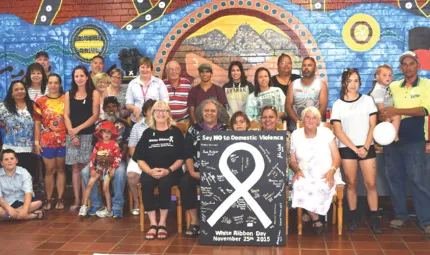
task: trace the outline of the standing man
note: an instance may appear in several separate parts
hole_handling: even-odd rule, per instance
[[[430,80],[418,76],[418,71],[420,67],[417,55],[413,51],[408,51],[400,56],[400,69],[404,75],[403,79],[391,83],[390,88],[394,102],[394,107],[385,109],[385,115],[380,117],[391,117],[395,115],[402,115],[402,118],[399,130],[399,141],[384,147],[385,167],[385,171],[390,190],[391,199],[395,215],[394,219],[390,223],[391,227],[397,229],[402,228],[409,217],[407,209],[406,197],[404,192],[406,179],[410,181],[410,189],[414,206],[420,226],[424,231],[426,236],[430,238],[430,203],[429,176],[426,167],[425,142],[425,119],[428,115],[430,110]]]
[[[304,57],[302,64],[302,72],[303,78],[294,80],[291,86],[288,86],[288,91],[286,101],[286,110],[287,114],[290,119],[288,123],[288,130],[292,131],[296,129],[297,122],[300,118],[302,112],[306,107],[313,106],[319,109],[321,115],[324,121],[324,119],[326,112],[328,100],[328,89],[327,84],[315,76],[316,72],[316,61],[311,57]]]
[[[50,75],[51,73],[51,68],[49,58],[49,56],[47,52],[41,51],[42,52],[38,52],[35,57],[35,62],[41,64],[44,69],[46,76]]]
[[[32,183],[32,178],[27,170],[17,165],[18,161],[15,151],[8,149],[4,149],[1,154],[1,162],[3,167],[0,170],[0,219],[10,219],[23,220],[40,219],[44,217],[44,211],[39,209],[42,205],[42,201],[34,198]]]
[[[277,76],[272,76],[271,80],[274,87],[280,87],[287,97],[288,87],[294,80],[302,78],[300,77],[302,76],[295,74],[292,73],[292,68],[293,66],[291,57],[288,55],[283,53],[279,56],[277,64],[278,72]]]
[[[171,60],[173,61],[168,62],[166,66],[167,79],[163,80],[164,84],[165,84],[169,94],[169,101],[168,103],[171,110],[172,118],[176,121],[188,120],[189,116],[187,102],[190,91],[192,88],[191,82],[187,79],[180,77],[181,71],[180,65],[177,61]]]
[[[189,94],[187,104],[189,108],[189,111],[191,122],[190,124],[194,124],[198,122],[195,117],[195,110],[199,106],[201,102],[207,99],[214,99],[218,101],[221,105],[225,106],[227,103],[227,99],[224,90],[220,87],[212,83],[211,80],[213,74],[212,65],[204,63],[198,67],[199,75],[201,82],[200,84],[192,88]]]
[[[91,62],[90,65],[91,70],[90,74],[92,80],[96,74],[104,71],[105,65],[103,56],[97,55],[93,57]]]

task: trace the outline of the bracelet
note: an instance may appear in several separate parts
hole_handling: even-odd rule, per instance
[[[368,148],[367,150],[365,146],[363,146],[364,150],[367,152],[368,152]]]
[[[170,172],[168,173],[171,174],[173,172],[171,168],[169,167],[166,169]]]
[[[332,170],[336,172],[337,168],[333,166],[328,170]]]
[[[40,145],[40,142],[38,141],[34,141],[34,145],[37,145],[35,146]]]

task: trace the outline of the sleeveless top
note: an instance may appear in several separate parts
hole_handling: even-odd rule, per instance
[[[321,79],[315,78],[313,82],[310,86],[303,86],[300,79],[295,80],[292,84],[293,100],[293,108],[299,119],[301,118],[301,113],[306,107],[313,106],[317,108],[319,107],[319,97],[321,89]]]
[[[93,102],[92,93],[85,98],[86,99],[79,100],[75,99],[71,94],[69,94],[70,104],[70,118],[72,125],[73,129],[74,128],[82,124],[86,121],[91,117],[93,113],[92,108]],[[80,135],[85,134],[93,134],[95,130],[94,129],[94,124],[91,126],[81,130],[78,134]]]

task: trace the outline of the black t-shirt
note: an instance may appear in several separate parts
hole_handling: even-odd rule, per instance
[[[276,87],[281,88],[285,95],[287,96],[288,88],[288,84],[281,84],[276,77],[277,76],[272,76],[271,79],[273,86]],[[296,74],[291,74],[290,81],[291,82],[292,82],[297,79],[300,79],[301,77],[301,76]]]
[[[142,160],[146,162],[150,168],[168,168],[177,160],[184,160],[184,152],[185,140],[181,131],[175,126],[171,126],[170,128],[164,131],[159,131],[149,128],[144,131],[137,145],[133,157],[133,161]]]

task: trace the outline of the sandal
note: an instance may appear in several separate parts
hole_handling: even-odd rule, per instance
[[[313,225],[312,226],[314,233],[316,233],[318,235],[322,233],[324,229],[324,224],[321,223],[323,222],[319,221],[321,220],[319,219],[315,220],[312,220]],[[318,222],[320,223],[323,225],[319,226],[315,226],[316,223],[319,223]]]
[[[200,229],[199,225],[195,225],[191,224],[188,229],[184,232],[184,236],[190,238],[197,237],[200,233]]]
[[[151,225],[149,228],[148,232],[146,233],[145,238],[147,240],[153,240],[155,239],[157,235],[158,229],[156,225]],[[155,233],[149,231],[154,230],[155,230]]]
[[[43,209],[46,210],[50,210],[52,206],[52,201],[54,200],[50,199],[46,199],[44,202]]]
[[[168,235],[167,228],[164,226],[158,226],[157,239],[162,240],[163,240],[167,239]],[[163,230],[163,232],[160,232],[160,230]]]
[[[72,205],[71,207],[70,205],[69,211],[73,211],[73,212],[77,211],[80,207],[80,205]]]
[[[32,214],[36,215],[36,218],[34,218],[40,220],[43,219],[45,216],[45,211],[42,209],[38,210],[37,210],[32,213]]]
[[[55,209],[59,210],[64,209],[64,200],[62,198],[58,198],[57,205],[56,203]]]

